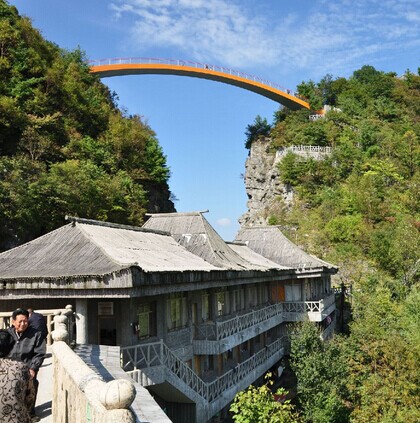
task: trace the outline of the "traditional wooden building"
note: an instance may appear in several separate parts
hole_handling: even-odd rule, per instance
[[[174,422],[206,422],[228,405],[238,391],[244,389],[280,362],[287,349],[287,323],[308,319],[321,323],[328,334],[333,327],[335,306],[329,278],[338,270],[333,266],[307,254],[285,238],[277,227],[241,229],[234,243],[225,243],[200,212],[151,215],[143,228],[72,218],[69,224],[19,247],[0,254],[0,312],[30,305],[35,309],[60,308],[72,303],[76,313],[76,339],[79,344],[121,345],[123,365],[136,381],[147,387]]]

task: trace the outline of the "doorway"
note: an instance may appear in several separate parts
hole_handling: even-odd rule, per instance
[[[113,316],[99,316],[98,320],[99,338],[99,344],[102,345],[117,346],[116,327],[116,318]]]

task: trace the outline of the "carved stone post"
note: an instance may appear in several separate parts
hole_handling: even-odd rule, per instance
[[[52,337],[54,341],[63,341],[67,343],[68,342],[69,334],[67,330],[67,317],[64,315],[58,314],[54,316],[54,330],[52,333]]]

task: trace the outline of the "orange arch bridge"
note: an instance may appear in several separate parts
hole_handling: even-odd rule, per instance
[[[310,109],[309,102],[293,91],[287,89],[263,79],[237,71],[222,67],[189,61],[147,58],[118,58],[114,59],[104,59],[90,62],[90,71],[102,77],[107,77],[138,74],[162,74],[194,77],[221,82],[236,86],[259,94],[277,102],[293,110],[297,110],[303,108]]]

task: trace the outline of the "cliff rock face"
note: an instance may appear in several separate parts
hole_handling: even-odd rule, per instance
[[[282,156],[269,151],[270,141],[269,139],[262,138],[253,142],[251,147],[250,152],[245,164],[245,173],[244,177],[245,187],[248,198],[248,211],[238,219],[241,226],[246,226],[265,225],[269,216],[270,210],[278,204],[289,205],[293,199],[293,193],[291,187],[282,184],[279,177],[278,163]]]
[[[245,226],[266,225],[268,218],[274,213],[278,213],[281,209],[286,210],[290,208],[293,200],[293,189],[290,185],[281,183],[280,173],[278,164],[287,153],[290,152],[306,159],[322,160],[331,153],[331,147],[303,145],[295,145],[282,148],[273,153],[270,150],[270,139],[265,138],[262,138],[252,143],[249,155],[245,164],[245,187],[248,198],[248,211],[238,219],[241,227]]]

